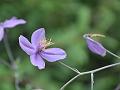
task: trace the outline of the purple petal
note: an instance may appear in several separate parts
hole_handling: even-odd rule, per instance
[[[44,28],[41,28],[33,32],[31,39],[31,42],[32,44],[37,46],[40,42],[40,41],[45,40],[45,32]]]
[[[35,53],[35,50],[31,43],[28,41],[28,39],[21,35],[20,34],[19,40],[19,44],[23,51],[24,51],[29,55],[31,55]]]
[[[106,54],[106,50],[100,43],[95,41],[92,39],[88,37],[86,37],[86,42],[87,40],[88,47],[92,52],[102,56],[105,56]]]
[[[50,49],[45,49],[45,50],[41,52],[41,56],[45,59],[50,62],[54,62],[59,60],[62,59],[66,58],[66,56],[67,56],[65,51],[59,48],[48,48]]]
[[[18,19],[15,17],[10,18],[12,19],[6,20],[3,24],[4,28],[12,28],[16,26],[21,24],[25,24],[26,22],[26,21],[22,19]]]
[[[1,25],[0,27],[0,41],[3,39],[4,35],[4,29]]]
[[[44,69],[45,67],[45,63],[39,54],[34,54],[30,56],[31,63],[35,66],[38,66],[39,69]]]

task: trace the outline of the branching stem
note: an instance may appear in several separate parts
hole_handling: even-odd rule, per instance
[[[78,74],[71,79],[60,88],[60,90],[64,90],[65,87],[78,77],[82,75],[85,75],[90,74],[91,76],[91,90],[93,90],[94,82],[94,73],[101,71],[105,69],[109,68],[120,65],[120,62],[112,64],[111,64],[100,68],[89,71],[84,72],[80,72],[76,69]],[[107,52],[113,56],[118,58],[119,60],[120,58],[118,55],[117,55],[113,53],[108,50],[106,50]],[[69,66],[70,70],[72,67]],[[74,68],[73,72],[75,70]]]

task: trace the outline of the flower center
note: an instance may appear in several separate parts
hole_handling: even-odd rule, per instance
[[[45,40],[41,40],[40,42],[40,46],[42,49],[46,49],[45,48],[54,44],[51,40],[50,38],[49,40],[43,39]]]

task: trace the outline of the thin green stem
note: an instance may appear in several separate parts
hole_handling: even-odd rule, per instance
[[[105,69],[109,68],[120,65],[120,62],[112,64],[96,69],[90,71],[82,72],[80,73],[78,70],[79,74],[78,74],[74,77],[71,79],[66,83],[62,86],[60,90],[64,90],[64,88],[68,85],[74,80],[78,77],[82,75],[92,74],[91,75],[91,90],[93,90],[94,82],[94,73],[101,71]],[[120,58],[118,55],[117,55],[113,53],[108,50],[107,51],[108,53],[118,58],[119,60]]]
[[[14,58],[11,50],[10,47],[7,36],[6,32],[5,32],[4,36],[4,40],[3,38],[4,42],[5,48],[7,52],[9,58],[12,64],[14,62]]]
[[[78,77],[81,75],[79,74],[77,75],[71,79],[60,88],[60,90],[64,90],[65,87]]]
[[[93,90],[94,84],[94,76],[92,72],[91,74],[91,90]]]
[[[16,90],[20,90],[19,83],[19,76],[18,67],[15,63],[13,67],[14,71],[15,83]]]
[[[0,57],[0,62],[10,68],[11,68],[11,65],[7,62],[1,58]]]
[[[17,66],[14,60],[15,60],[12,53],[8,40],[7,35],[5,30],[4,38],[4,42],[5,48],[7,52],[9,59],[11,62],[12,67],[14,71],[15,82],[15,86],[16,90],[20,90],[19,83],[19,76]]]
[[[112,67],[119,65],[120,65],[120,61],[119,63],[117,63],[109,65],[96,69],[90,71],[82,72],[77,75],[71,79],[65,84],[62,86],[60,90],[64,90],[65,87],[69,84],[75,79],[80,76],[83,75],[91,74],[92,77],[91,82],[95,81],[94,80],[92,74],[93,74],[102,70]],[[90,85],[92,85],[91,88],[94,86],[93,85],[93,84]],[[91,89],[91,90],[92,90],[92,89]]]
[[[71,67],[67,65],[62,62],[59,61],[59,63],[66,67],[79,74],[80,72],[78,70]]]
[[[117,55],[108,50],[106,50],[108,53],[117,58],[120,59],[120,56]]]

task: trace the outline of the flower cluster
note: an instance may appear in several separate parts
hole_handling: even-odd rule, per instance
[[[25,37],[22,35],[19,36],[19,44],[22,50],[29,55],[30,59],[30,62],[39,69],[44,69],[46,65],[45,66],[45,61],[52,62],[54,62],[62,60],[66,58],[67,56],[66,52],[63,49],[59,48],[47,48],[50,46],[54,44],[51,40],[52,39],[46,39],[45,34],[45,30],[44,28],[40,28],[36,30],[32,33],[31,39],[30,41]],[[9,45],[7,38],[7,37],[8,36],[4,37],[5,33],[6,29],[12,28],[18,25],[25,24],[26,22],[26,21],[22,19],[18,19],[15,17],[10,18],[12,19],[5,20],[5,21],[0,23],[0,41],[4,38],[4,42],[8,56],[11,61],[11,64],[7,63],[3,63],[9,66],[9,64],[11,69],[11,66],[14,71],[15,81],[16,90],[19,90],[19,75],[17,71],[18,70],[16,62],[14,62],[14,59],[10,48]],[[120,59],[120,57],[117,55],[104,48],[102,44],[92,38],[97,36],[101,37],[105,37],[104,35],[98,34],[84,34],[83,36],[86,41],[88,47],[90,51],[103,57],[108,53]],[[76,69],[69,66],[61,62],[60,63],[78,74],[67,82],[67,83],[62,86],[60,90],[62,90],[70,83],[79,76],[89,74],[91,74],[91,90],[93,90],[94,80],[94,73],[95,73],[102,70],[115,66],[120,65],[120,62],[118,63],[113,64],[109,65],[96,69],[85,72],[80,72]]]
[[[67,54],[66,53],[63,49],[57,48],[46,48],[48,47],[53,44],[55,44],[51,42],[51,39],[49,40],[46,39],[45,34],[45,29],[43,28],[41,28],[37,30],[33,32],[33,33],[31,37],[31,42],[29,42],[29,40],[22,35],[20,35],[19,40],[19,44],[22,50],[26,52],[30,57],[30,60],[33,65],[38,67],[40,69],[44,69],[45,67],[45,63],[44,59],[45,60],[49,62],[53,62],[61,60],[66,58]],[[102,36],[103,38],[103,35],[97,34],[85,34],[83,37],[85,38],[87,43],[88,47],[92,52],[102,56],[105,56],[106,54],[106,49],[98,42],[92,39],[92,37],[97,36]],[[25,24],[26,22],[26,21],[22,19],[18,19],[15,17],[10,18],[12,19],[5,20],[5,21],[0,23],[0,42],[3,39],[4,35],[4,31],[8,28],[12,28],[16,26],[21,24]]]
[[[30,56],[30,60],[33,65],[38,67],[40,69],[44,69],[45,67],[45,63],[44,59],[48,61],[49,62],[53,62],[66,58],[66,52],[63,50],[59,48],[48,48],[48,49],[46,48],[54,43],[51,42],[51,38],[50,40],[47,40],[45,36],[45,32],[44,28],[41,28],[33,32],[31,39],[31,44],[28,40],[28,39],[21,35],[20,34],[19,41],[20,47]],[[15,17],[10,18],[12,19],[5,20],[5,21],[0,23],[0,42],[3,39],[5,30],[9,28],[12,28],[16,26],[21,24],[25,24],[26,22],[26,21],[22,19],[18,19]]]

